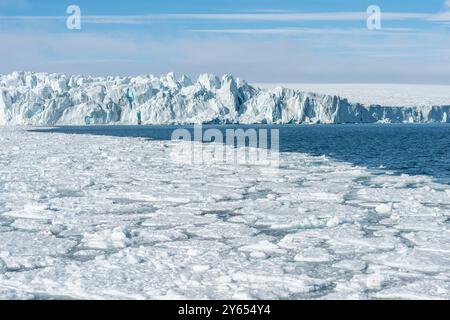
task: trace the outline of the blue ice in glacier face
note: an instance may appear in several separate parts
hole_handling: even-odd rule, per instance
[[[357,103],[351,103],[345,98],[284,88],[262,89],[251,86],[244,81],[227,74],[221,78],[208,74],[200,75],[196,83],[186,76],[177,79],[173,73],[158,78],[152,75],[132,77],[106,77],[68,76],[61,74],[22,72],[0,76],[0,125],[54,125],[119,124],[188,124],[201,123],[282,124],[313,123],[412,123],[449,122],[450,106],[414,106],[394,107],[375,105],[368,106]]]

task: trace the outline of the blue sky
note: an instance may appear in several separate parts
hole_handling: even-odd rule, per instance
[[[218,74],[231,73],[252,82],[264,82],[419,83],[450,83],[450,0],[370,0],[191,0],[154,0],[100,1],[0,0],[0,73],[8,73],[17,70],[60,72],[75,74],[110,75],[162,74],[172,71],[194,77],[205,72]],[[366,26],[368,5],[378,5],[382,12],[381,30],[368,30]],[[81,8],[81,30],[66,29],[67,7],[73,4]]]

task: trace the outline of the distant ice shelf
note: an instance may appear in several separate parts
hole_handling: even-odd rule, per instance
[[[372,83],[252,83],[256,88],[271,89],[278,87],[282,87],[297,90],[329,95],[345,97],[351,103],[360,103],[366,105],[371,105],[375,104],[394,107],[411,106],[429,106],[448,105],[450,102],[450,85],[424,84],[392,84],[386,83],[382,84]]]
[[[422,106],[396,106],[366,105],[350,102],[345,98],[334,95],[319,94],[279,87],[267,89],[252,86],[244,81],[227,74],[220,78],[209,74],[202,74],[195,83],[185,75],[177,79],[173,72],[159,78],[151,75],[132,77],[96,77],[26,72],[15,72],[8,75],[0,75],[0,125],[77,125],[100,124],[184,124],[207,123],[235,123],[248,124],[265,123],[269,124],[310,123],[336,124],[345,123],[415,123],[450,122],[450,100],[448,105]]]

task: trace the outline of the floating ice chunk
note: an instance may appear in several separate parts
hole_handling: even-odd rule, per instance
[[[391,212],[392,210],[392,203],[388,203],[390,204],[382,204],[378,205],[375,209],[378,213],[383,214],[387,214]]]
[[[419,271],[424,272],[443,272],[448,271],[448,266],[450,262],[450,254],[437,251],[422,250],[417,248],[403,248],[405,249],[385,253],[371,254],[364,257],[364,260],[369,262],[405,270]]]
[[[255,252],[272,253],[276,253],[281,254],[285,252],[285,250],[279,248],[279,246],[278,246],[273,243],[266,240],[264,240],[257,243],[250,245],[244,246],[238,249],[241,251],[250,252]]]
[[[26,219],[25,219],[17,219],[10,225],[13,227],[19,229],[32,231],[33,230],[39,230],[41,231],[50,230],[51,226],[51,221],[49,220]]]
[[[387,282],[387,281],[386,277],[379,273],[375,272],[367,276],[366,281],[366,287],[371,290],[378,290],[382,288],[383,284]]]
[[[85,247],[89,248],[98,249],[124,248],[132,244],[132,235],[129,230],[122,228],[116,228],[111,230],[103,230],[93,233],[85,233],[82,241]]]
[[[267,257],[266,253],[265,253],[261,251],[254,251],[250,253],[250,255],[252,258],[263,259],[267,258]]]
[[[63,255],[70,251],[76,245],[75,241],[67,239],[58,239],[46,233],[37,233],[35,234],[31,232],[12,231],[10,232],[1,233],[2,245],[2,250],[0,253],[0,257],[7,266],[8,270],[17,270],[29,269],[48,266],[54,264],[58,255]]]
[[[210,267],[209,265],[193,265],[192,268],[193,271],[197,273],[202,273],[207,271],[211,268]]]
[[[443,228],[446,227],[442,227],[438,232],[418,232],[403,234],[404,238],[409,240],[422,250],[440,252],[444,255],[450,255],[450,231]]]
[[[237,300],[254,300],[255,298],[250,292],[243,290],[239,290],[233,294],[232,299]]]
[[[354,271],[361,271],[365,269],[367,265],[364,261],[356,260],[342,260],[338,262],[334,264],[333,263],[333,267],[347,270]]]
[[[22,291],[8,288],[1,288],[0,286],[0,300],[32,300],[36,298],[33,294]]]
[[[268,290],[278,292],[278,298],[285,298],[293,294],[307,293],[316,291],[329,285],[329,282],[322,280],[310,278],[306,276],[275,274],[275,275],[239,272],[232,275],[233,280],[241,284],[247,284],[254,288],[265,287],[265,284],[270,283],[272,287]]]
[[[424,300],[442,300],[446,300],[450,299],[450,286],[448,282],[439,281],[428,279],[389,288],[385,289],[376,293],[374,298],[383,299],[401,299]]]
[[[333,260],[332,256],[328,253],[328,251],[322,248],[309,248],[311,249],[307,249],[303,250],[294,257],[294,260],[298,262],[327,262]]]

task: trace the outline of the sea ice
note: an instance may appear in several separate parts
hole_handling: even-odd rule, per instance
[[[183,164],[170,160],[170,147],[182,142],[170,141],[151,141],[140,138],[39,133],[18,127],[0,127],[1,146],[0,153],[0,299],[94,298],[132,299],[181,298],[219,299],[230,298],[270,299],[289,298],[345,299],[410,298],[449,299],[450,247],[448,221],[450,202],[448,187],[426,176],[393,175],[378,170],[376,174],[365,168],[329,158],[297,153],[280,154],[281,167],[269,176],[259,168],[250,166]],[[219,86],[215,80],[204,84],[211,87]]]

